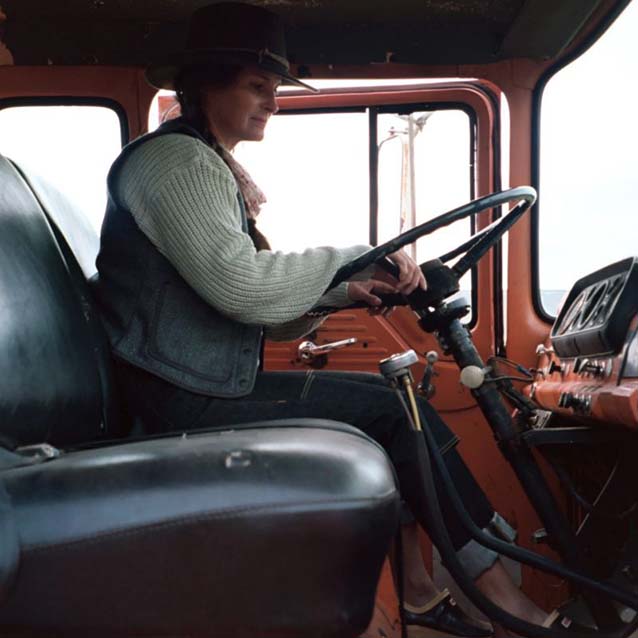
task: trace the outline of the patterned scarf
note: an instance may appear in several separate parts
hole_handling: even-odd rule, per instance
[[[248,225],[248,232],[257,250],[272,250],[267,238],[256,228],[256,217],[260,214],[261,205],[267,201],[264,194],[241,164],[220,144],[216,143],[215,148],[229,168],[235,178],[244,201]]]
[[[236,180],[245,204],[247,217],[254,220],[259,215],[261,207],[267,200],[262,190],[258,187],[244,167],[222,146],[218,144],[217,147],[223,160],[227,164]]]
[[[219,144],[207,127],[197,125],[205,121],[204,115],[199,112],[189,118],[183,117],[184,121],[198,131],[202,131],[203,136],[220,156],[230,169],[237,183],[245,205],[249,234],[257,250],[270,250],[271,246],[265,236],[256,228],[255,221],[260,212],[261,205],[267,201],[264,193],[256,184],[248,173],[226,148]],[[171,110],[170,110],[164,120],[180,117],[180,109]]]

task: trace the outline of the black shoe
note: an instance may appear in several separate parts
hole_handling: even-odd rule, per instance
[[[551,612],[543,623],[542,627],[560,629],[573,633],[579,636],[585,636],[589,634],[594,635],[596,631],[594,627],[582,625],[574,621],[568,616],[564,614],[557,609]]]
[[[418,608],[404,603],[404,619],[406,626],[426,627],[450,634],[472,638],[487,638],[493,635],[493,630],[490,624],[472,618],[459,608],[447,589],[446,589],[425,605]]]

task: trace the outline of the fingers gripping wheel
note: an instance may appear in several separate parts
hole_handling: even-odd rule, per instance
[[[374,263],[394,274],[398,273],[396,267],[387,257],[394,252],[424,236],[428,235],[441,228],[468,217],[511,202],[518,202],[507,214],[477,233],[461,245],[437,259],[420,264],[428,285],[428,291],[417,289],[407,298],[401,295],[379,295],[385,305],[404,305],[408,303],[415,309],[437,305],[459,290],[459,279],[470,269],[495,245],[502,236],[536,202],[536,190],[527,186],[522,186],[482,197],[458,208],[454,209],[411,229],[389,241],[370,250],[338,270],[329,288],[332,288]],[[453,266],[444,265],[456,257],[460,257]],[[357,303],[351,307],[361,307],[365,304]]]

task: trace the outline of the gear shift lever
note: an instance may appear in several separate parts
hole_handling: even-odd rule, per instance
[[[379,362],[379,368],[381,373],[397,390],[401,398],[400,390],[403,389],[407,395],[410,404],[412,420],[416,429],[421,431],[421,426],[418,408],[417,407],[412,386],[413,378],[410,370],[410,366],[418,362],[418,357],[414,350],[408,350],[404,352],[395,354]]]

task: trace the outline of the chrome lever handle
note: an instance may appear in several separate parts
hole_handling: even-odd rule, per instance
[[[317,345],[311,341],[303,341],[298,348],[298,357],[302,360],[309,361],[320,355],[326,354],[334,350],[346,347],[354,344],[357,342],[357,338],[354,337],[321,345]]]

